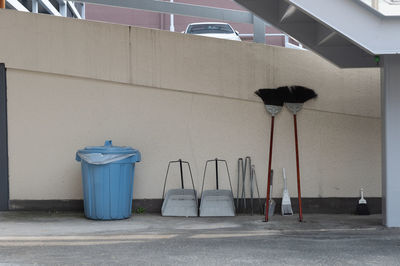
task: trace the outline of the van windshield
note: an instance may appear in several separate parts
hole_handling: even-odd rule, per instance
[[[200,34],[213,33],[211,34],[217,33],[215,34],[222,33],[233,33],[233,32],[232,28],[228,25],[224,24],[200,24],[196,25],[190,25],[187,31],[187,33],[192,34]]]

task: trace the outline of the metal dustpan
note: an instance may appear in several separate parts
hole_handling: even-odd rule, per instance
[[[216,160],[208,160],[205,166],[203,178],[201,198],[200,211],[200,216],[203,217],[228,216],[235,216],[235,209],[232,188],[230,176],[227,163],[225,160],[214,159]],[[207,190],[203,192],[204,184],[208,163],[215,161],[216,177],[216,190]],[[230,186],[230,190],[223,190],[219,189],[219,183],[218,162],[224,162],[226,167],[227,172]]]
[[[182,216],[187,217],[198,216],[198,206],[197,193],[195,189],[191,169],[189,163],[180,159],[178,160],[169,162],[165,179],[163,191],[163,204],[161,210],[162,216]],[[171,163],[179,163],[180,169],[181,189],[169,189],[165,195],[166,184]],[[191,179],[193,189],[184,189],[183,168],[183,164],[186,164],[188,167]]]

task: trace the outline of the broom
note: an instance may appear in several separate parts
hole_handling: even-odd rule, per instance
[[[361,215],[369,215],[370,213],[367,203],[367,202],[364,197],[363,188],[360,189],[361,197],[357,205],[356,210],[356,214]]]
[[[270,192],[269,209],[269,217],[272,217],[274,215],[276,203],[272,198],[273,182],[273,170],[271,170],[271,174],[270,187]]]
[[[293,215],[293,211],[291,206],[291,202],[287,186],[287,180],[285,170],[285,168],[283,168],[283,172],[284,186],[282,199],[281,208],[282,216]]]
[[[265,218],[265,222],[268,222],[269,209],[270,191],[271,174],[272,154],[273,141],[274,123],[275,116],[280,112],[283,106],[284,100],[284,95],[279,91],[275,89],[260,89],[254,93],[259,96],[263,101],[265,105],[267,112],[271,114],[272,118],[271,119],[271,127],[270,140],[269,157],[268,170],[267,193],[266,205]]]
[[[317,97],[317,94],[311,89],[301,86],[287,86],[285,87],[281,87],[276,90],[280,91],[284,95],[286,106],[293,114],[294,122],[295,147],[296,155],[297,179],[298,196],[299,210],[299,219],[300,223],[303,219],[302,210],[300,179],[299,154],[298,149],[297,121],[297,117],[296,114],[301,110],[304,103],[309,100]]]

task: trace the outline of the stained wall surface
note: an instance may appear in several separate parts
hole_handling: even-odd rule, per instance
[[[235,193],[237,180],[237,157],[251,156],[256,168],[261,194],[265,195],[270,117],[254,91],[260,88],[297,84],[316,89],[318,99],[305,104],[304,109],[298,116],[302,177],[303,197],[356,197],[361,186],[373,197],[381,196],[380,91],[379,69],[340,69],[311,52],[294,50],[244,42],[229,41],[140,28],[4,10],[0,10],[0,36],[8,36],[0,41],[0,60],[7,66],[10,188],[10,199],[82,199],[80,165],[74,160],[76,150],[85,146],[100,145],[107,139],[112,139],[115,145],[129,145],[142,151],[142,162],[137,164],[134,188],[134,198],[161,198],[163,182],[168,161],[181,158],[191,162],[196,187],[200,189],[205,160],[217,157],[227,159]],[[289,181],[289,193],[296,196],[295,162],[292,117],[286,109],[276,119],[273,167],[275,171],[274,196],[280,196],[282,188],[281,168],[285,166]],[[179,180],[171,177],[170,187],[179,186]],[[214,184],[211,174],[206,184],[211,188]],[[229,186],[222,175],[222,186]]]

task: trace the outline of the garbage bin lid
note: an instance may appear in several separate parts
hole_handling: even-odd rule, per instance
[[[104,146],[91,146],[85,147],[85,148],[78,151],[78,153],[86,154],[91,153],[113,154],[131,154],[136,153],[139,157],[140,159],[140,152],[137,150],[130,147],[124,146],[113,146],[112,144],[112,140],[106,140]]]

